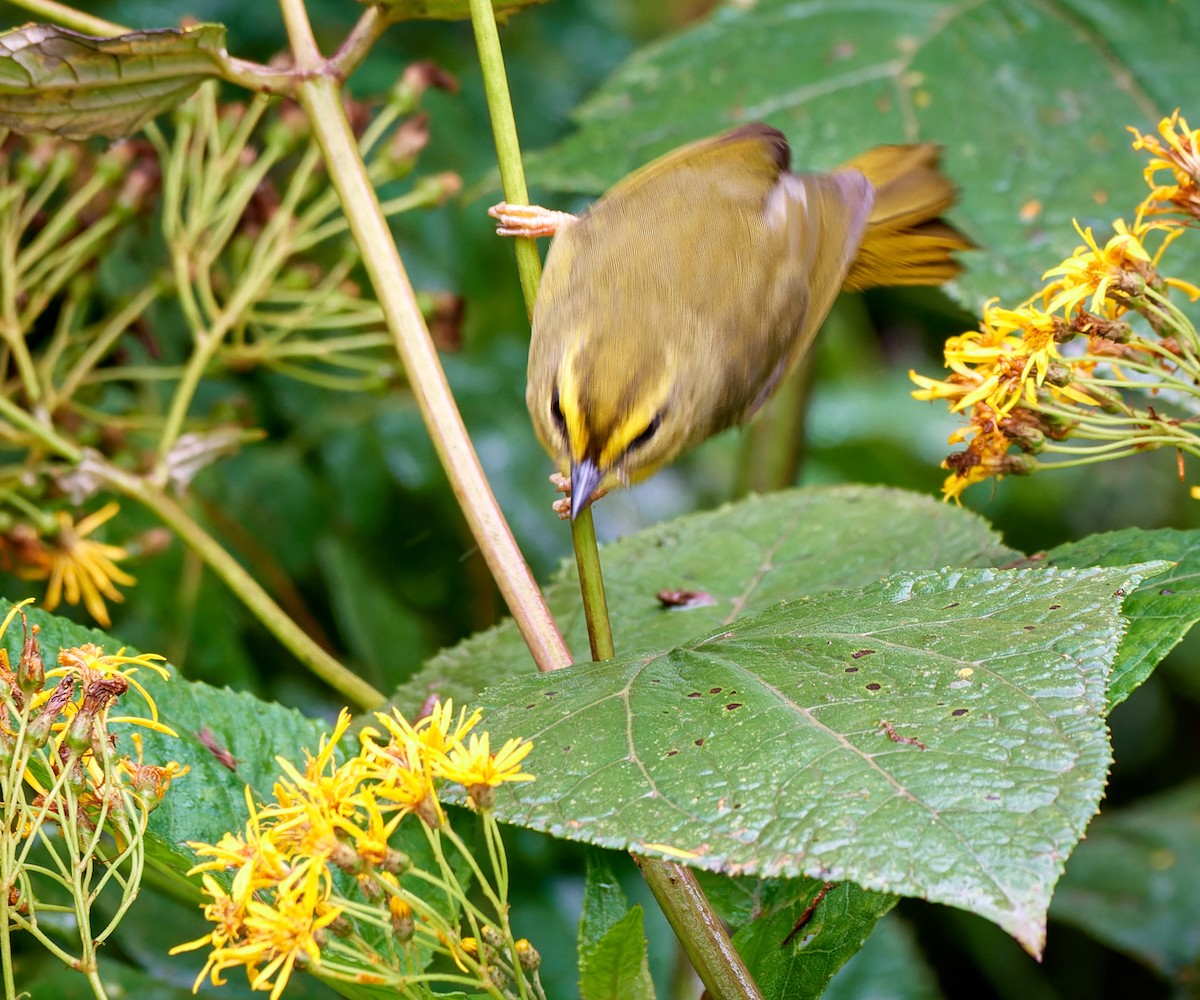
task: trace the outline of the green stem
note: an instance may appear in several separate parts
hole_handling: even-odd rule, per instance
[[[405,370],[412,391],[466,520],[539,669],[545,671],[568,665],[572,658],[521,554],[491,490],[457,408],[409,280],[346,117],[336,79],[318,71],[320,60],[302,0],[280,0],[297,68],[310,74],[298,85],[298,96],[325,158],[331,180],[339,196]]]
[[[716,1000],[754,1000],[762,996],[692,871],[676,863],[634,856],[648,884],[675,931],[708,992]],[[516,204],[529,203],[515,123],[491,0],[469,0],[506,201]],[[593,659],[608,659],[615,654],[592,515],[590,506],[571,525]],[[532,315],[541,269],[535,242],[531,239],[516,240],[517,262],[528,313]]]
[[[615,651],[592,512],[590,505],[578,515],[572,524],[572,536],[592,658],[597,661],[610,659],[615,656]]]
[[[345,81],[365,58],[390,24],[383,7],[378,5],[370,5],[334,54],[328,61],[328,69],[341,81]]]
[[[14,6],[30,12],[37,18],[64,26],[71,30],[100,37],[116,36],[123,33],[127,30],[116,24],[83,12],[54,0],[12,0]]]
[[[31,436],[49,451],[72,463],[77,463],[83,458],[83,451],[79,446],[58,434],[50,425],[40,420],[19,406],[6,396],[0,395],[0,419],[6,420]]]
[[[470,0],[471,14],[505,199],[513,204],[528,204],[529,200],[504,62],[491,0]],[[522,237],[514,240],[518,271],[528,315],[532,314],[541,274],[541,263],[535,239]]]
[[[274,601],[238,561],[163,491],[146,480],[100,462],[91,463],[91,469],[120,492],[141,504],[153,513],[202,558],[273,635],[316,675],[354,704],[364,708],[378,705],[386,699],[384,695],[345,667],[312,640]]]
[[[729,938],[721,921],[706,898],[693,872],[677,862],[658,861],[635,856],[635,861],[711,997],[729,1000],[762,1000],[763,995]]]

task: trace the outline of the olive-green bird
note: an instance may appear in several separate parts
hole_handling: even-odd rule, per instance
[[[938,148],[929,144],[878,147],[829,174],[791,174],[788,142],[779,131],[759,122],[682,147],[626,177],[577,218],[550,212],[557,223],[533,317],[526,398],[538,437],[573,485],[569,512],[574,519],[598,491],[638,482],[674,459],[681,451],[753,416],[810,345],[839,291],[898,284],[941,284],[959,270],[950,253],[972,247],[970,240],[938,217],[955,201],[955,188],[938,170]],[[527,220],[499,205],[492,213],[528,234]]]

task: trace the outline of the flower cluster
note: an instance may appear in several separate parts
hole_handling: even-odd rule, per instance
[[[246,789],[249,818],[243,832],[225,834],[216,844],[190,843],[202,861],[191,872],[202,874],[206,918],[215,926],[207,935],[176,947],[172,953],[207,947],[212,949],[195,983],[222,984],[225,970],[244,966],[251,986],[279,997],[297,966],[331,980],[406,990],[415,984],[443,981],[496,996],[540,997],[536,953],[526,940],[514,941],[508,922],[508,870],[499,831],[491,812],[499,784],[533,780],[520,767],[533,744],[512,738],[493,754],[488,733],[474,732],[482,713],[457,712],[449,700],[413,724],[397,711],[376,714],[381,728],[362,728],[358,753],[337,763],[337,751],[352,721],[347,711],[301,769],[278,757],[283,774],[274,787],[274,801],[260,806]],[[454,831],[438,797],[447,782],[459,784],[482,817],[491,877]],[[420,830],[429,855],[424,863],[392,846],[397,829],[411,816],[406,830]],[[447,959],[446,971],[426,969],[435,953]],[[476,892],[469,895],[461,880],[473,879]],[[217,872],[233,872],[229,882],[216,878]]]
[[[1043,274],[1044,288],[1016,309],[1001,308],[995,299],[985,305],[979,329],[948,339],[944,353],[949,375],[938,380],[911,371],[915,398],[948,400],[952,411],[967,414],[968,424],[951,434],[950,443],[966,445],[942,462],[950,472],[942,488],[947,499],[958,499],[967,487],[990,477],[1105,461],[1165,446],[1184,454],[1200,455],[1200,422],[1193,417],[1200,399],[1200,337],[1190,319],[1167,296],[1172,289],[1196,301],[1200,287],[1161,272],[1163,253],[1200,218],[1200,135],[1176,112],[1159,124],[1159,138],[1134,132],[1134,148],[1153,154],[1144,174],[1152,192],[1138,207],[1133,223],[1115,220],[1112,235],[1102,246],[1090,228],[1075,227],[1083,242],[1067,260]],[[1165,170],[1171,183],[1160,182]]]
[[[97,949],[107,940],[138,893],[144,861],[144,838],[149,812],[160,803],[172,781],[188,770],[177,764],[156,765],[144,762],[140,737],[131,736],[135,757],[119,756],[113,724],[124,723],[175,736],[158,718],[155,701],[136,676],[144,668],[169,677],[155,655],[108,654],[93,643],[59,650],[56,666],[47,669],[40,645],[38,624],[30,625],[22,605],[12,607],[0,625],[0,640],[19,614],[25,632],[14,667],[6,645],[0,645],[0,867],[8,891],[0,894],[0,936],[6,939],[16,931],[29,934],[65,963],[95,978]],[[78,950],[74,955],[51,912],[62,910],[61,895],[64,889],[72,899]],[[144,701],[145,714],[117,715],[113,708],[131,689]],[[92,910],[103,893],[106,922],[94,925]],[[9,962],[3,963],[6,996],[16,995]],[[3,940],[3,954],[11,954],[10,942]]]

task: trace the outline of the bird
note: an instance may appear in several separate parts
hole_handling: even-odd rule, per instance
[[[501,235],[553,236],[532,318],[526,398],[534,429],[558,468],[560,486],[571,495],[558,509],[574,520],[590,502],[611,488],[639,482],[674,460],[682,451],[754,416],[810,346],[838,293],[878,286],[943,284],[961,270],[954,253],[974,248],[972,241],[940,216],[956,201],[956,186],[940,171],[940,147],[931,143],[878,146],[830,173],[792,173],[788,140],[780,130],[757,121],[675,149],[625,177],[579,215],[501,202],[489,210]]]

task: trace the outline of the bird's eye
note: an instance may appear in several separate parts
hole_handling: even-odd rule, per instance
[[[553,389],[550,404],[550,414],[555,425],[565,437],[567,433],[565,418],[561,407],[559,391],[556,385]]]
[[[656,433],[660,426],[662,421],[662,414],[657,414],[650,422],[647,426],[630,444],[627,450],[632,451],[644,445],[650,441]]]

